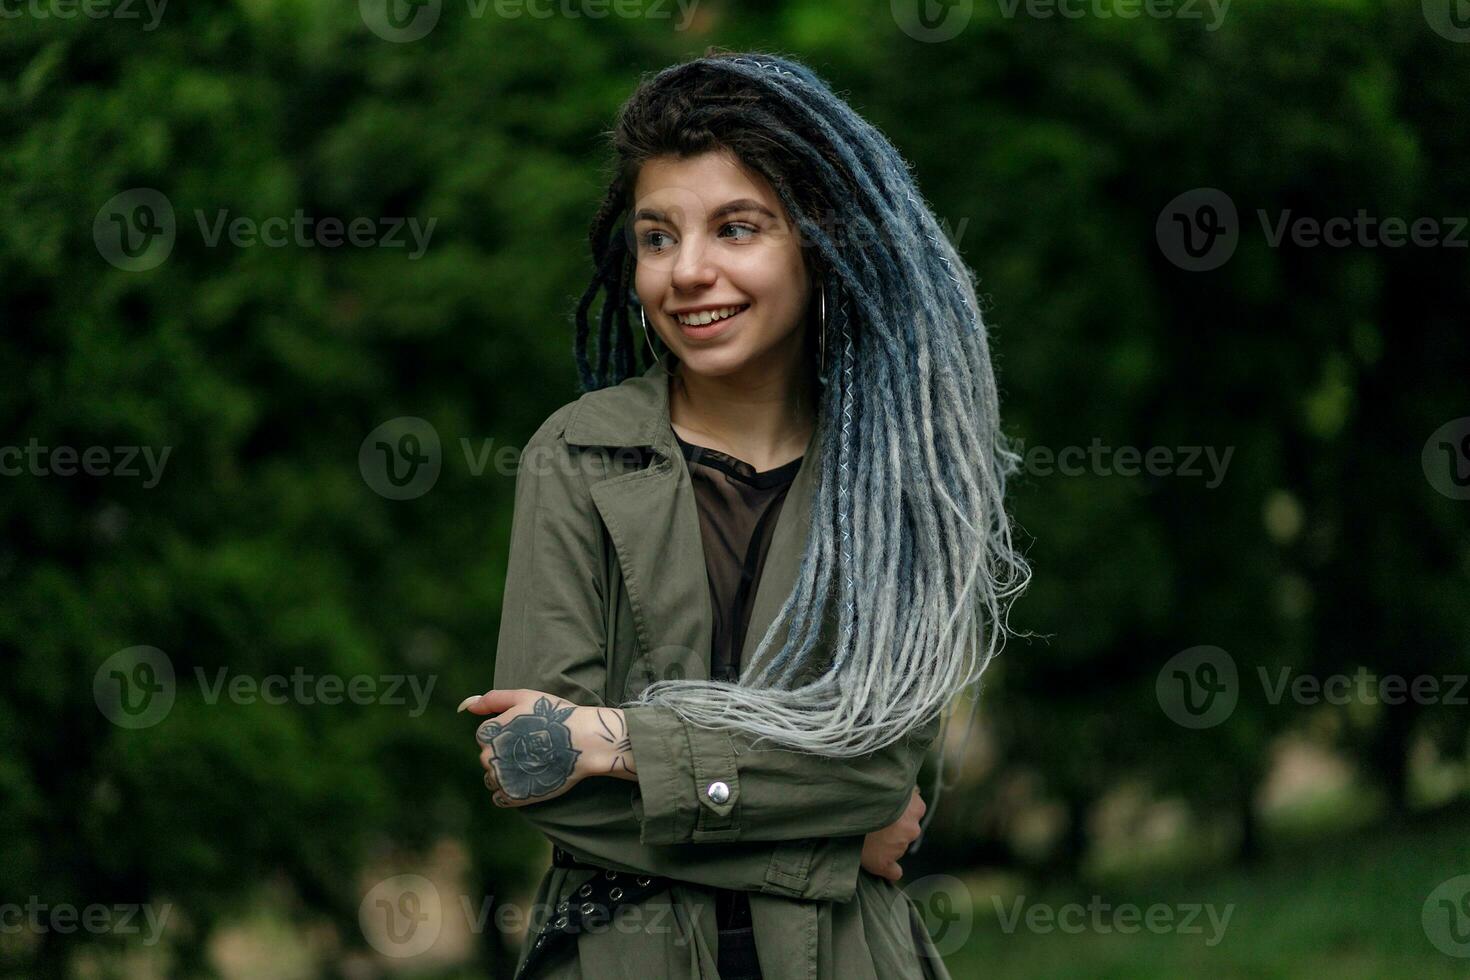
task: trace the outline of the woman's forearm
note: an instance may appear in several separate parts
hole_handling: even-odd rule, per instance
[[[531,689],[497,689],[465,700],[460,709],[491,717],[476,730],[486,782],[498,806],[526,806],[562,795],[587,776],[612,776],[639,783],[640,840],[647,845],[860,836],[891,825],[906,811],[925,751],[934,741],[940,721],[936,715],[923,730],[858,759],[829,758],[778,748],[743,752],[746,736],[692,727],[665,708],[652,706],[622,708],[584,705]],[[644,763],[640,775],[635,748]]]

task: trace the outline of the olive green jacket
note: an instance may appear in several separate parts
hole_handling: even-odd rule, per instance
[[[903,814],[939,722],[870,756],[839,761],[770,747],[754,751],[746,737],[689,726],[664,706],[625,709],[639,781],[589,777],[562,796],[515,810],[577,859],[613,870],[678,878],[674,888],[644,900],[632,915],[576,937],[576,955],[554,957],[540,976],[661,980],[716,978],[717,933],[711,886],[747,891],[765,980],[897,980],[948,976],[916,909],[899,886],[860,869],[863,835],[893,823]],[[493,686],[543,690],[582,705],[622,706],[656,678],[708,678],[713,621],[695,494],[669,420],[667,360],[616,386],[585,394],[554,412],[528,442],[521,457]],[[746,664],[793,586],[805,540],[822,430],[819,423],[777,521],[753,605],[741,662]],[[522,962],[542,924],[593,872],[551,866],[538,887]],[[719,803],[706,790],[717,780],[729,787]],[[830,619],[818,649],[830,651]]]

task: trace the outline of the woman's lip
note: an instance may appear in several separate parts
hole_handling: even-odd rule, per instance
[[[745,308],[730,316],[708,324],[696,326],[687,325],[676,319],[679,329],[687,336],[694,339],[708,339],[722,334],[728,325],[749,309],[749,304],[746,304]]]

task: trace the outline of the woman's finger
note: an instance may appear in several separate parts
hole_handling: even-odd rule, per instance
[[[484,694],[467,698],[461,703],[457,710],[483,715],[500,713],[514,707],[527,693],[522,689],[492,689]]]

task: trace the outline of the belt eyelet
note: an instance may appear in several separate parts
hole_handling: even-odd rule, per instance
[[[591,902],[587,902],[580,905],[580,910],[583,915],[591,915],[595,907]]]
[[[592,886],[589,884],[584,884],[579,890],[578,894],[584,897],[590,896],[592,892]]]
[[[623,894],[623,890],[617,886],[611,889],[609,895],[610,899],[614,901],[620,900]]]
[[[647,887],[652,881],[651,877],[638,877],[635,882],[641,887]]]
[[[616,880],[617,876],[616,872],[612,870],[606,870],[604,873],[606,878],[609,880]]]

